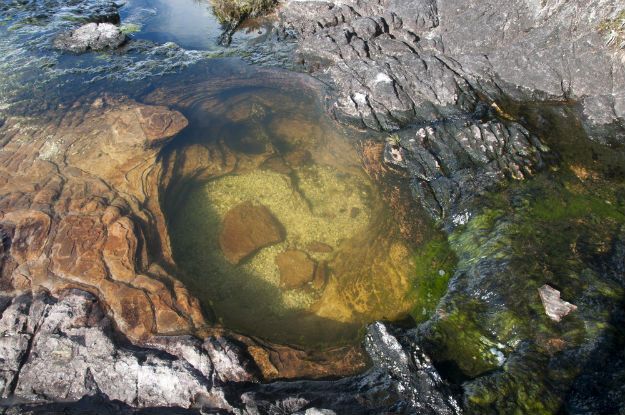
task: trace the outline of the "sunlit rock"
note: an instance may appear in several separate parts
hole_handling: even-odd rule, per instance
[[[545,309],[546,314],[554,321],[559,322],[564,317],[577,309],[577,306],[560,299],[560,291],[546,284],[538,289],[541,300]]]
[[[73,31],[61,34],[55,39],[54,44],[55,48],[66,50],[77,53],[82,53],[91,50],[97,51],[107,49],[114,49],[123,44],[126,40],[126,35],[122,32],[120,28],[110,23],[88,23]]]

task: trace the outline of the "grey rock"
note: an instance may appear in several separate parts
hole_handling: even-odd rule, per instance
[[[457,217],[469,208],[474,197],[484,192],[506,179],[523,179],[529,177],[543,165],[540,141],[522,126],[516,123],[506,123],[497,120],[464,122],[460,121],[407,129],[401,132],[403,146],[408,154],[406,164],[414,183],[413,190],[425,209],[434,219],[443,219],[450,229],[456,225]]]
[[[624,51],[607,45],[600,30],[600,24],[614,18],[623,7],[613,0],[547,1],[517,0],[509,2],[463,0],[454,2],[437,2],[433,0],[347,0],[342,2],[287,1],[280,10],[282,24],[297,35],[302,63],[316,76],[331,85],[334,99],[330,108],[339,121],[369,129],[391,131],[429,125],[437,129],[431,145],[443,149],[442,153],[415,145],[408,149],[408,158],[415,158],[415,193],[436,219],[444,218],[450,226],[465,207],[457,201],[468,201],[487,188],[510,178],[527,177],[543,166],[540,152],[545,148],[533,137],[528,137],[523,127],[496,114],[476,122],[469,128],[438,128],[450,120],[471,118],[481,105],[509,100],[577,100],[584,114],[583,125],[591,139],[609,145],[625,142],[625,69],[620,63]],[[422,158],[434,156],[445,172],[432,175],[432,167],[419,166]],[[450,145],[460,134],[474,144]],[[489,151],[490,145],[480,146],[486,142],[495,143],[494,152]],[[472,165],[457,162],[468,158]],[[418,169],[424,170],[428,178],[424,179]],[[498,145],[510,141],[512,146]]]
[[[415,342],[380,322],[369,326],[365,346],[373,361],[373,367],[364,374],[335,381],[306,381],[257,384],[256,370],[248,360],[243,349],[227,338],[211,337],[203,342],[189,336],[156,337],[143,345],[129,345],[114,328],[94,296],[81,290],[69,290],[55,297],[46,293],[19,296],[12,299],[0,317],[0,380],[4,397],[39,403],[13,406],[8,413],[79,413],[96,410],[100,413],[142,413],[141,408],[168,408],[175,413],[218,413],[263,414],[288,413],[317,414],[350,413],[379,413],[399,408],[410,413],[437,414],[460,414],[456,397]],[[65,401],[62,408],[53,402]]]
[[[116,25],[109,23],[88,23],[75,30],[61,34],[54,40],[54,48],[70,51],[76,53],[82,53],[91,50],[98,51],[108,49],[115,49],[122,45],[126,40],[125,34]]]
[[[442,379],[429,359],[414,340],[395,330],[383,323],[377,322],[368,327],[365,342],[365,348],[372,361],[372,368],[364,374],[335,381],[319,381],[277,382],[265,385],[260,385],[252,391],[242,394],[241,399],[248,414],[303,413],[313,408],[344,414],[413,413],[439,415],[462,413],[455,394]]]
[[[44,293],[33,297],[26,295],[15,298],[2,315],[0,325],[3,353],[0,371],[3,375],[3,395],[34,401],[64,400],[75,401],[87,396],[103,394],[109,398],[137,407],[170,406],[189,407],[199,405],[228,408],[220,388],[208,375],[218,371],[198,342],[183,337],[170,340],[180,357],[157,350],[123,345],[114,340],[112,325],[92,295],[73,289],[57,299]],[[172,347],[162,342],[161,349],[172,351]]]

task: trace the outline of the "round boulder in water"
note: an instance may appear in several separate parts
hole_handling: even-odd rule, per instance
[[[284,233],[280,224],[267,207],[260,205],[254,205],[250,202],[243,202],[227,212],[224,218],[221,231],[219,238],[219,244],[222,251],[229,263],[237,264],[260,249],[280,242],[284,240]]]
[[[315,272],[315,264],[308,256],[305,252],[297,250],[288,250],[277,255],[276,260],[280,273],[280,278],[281,286],[288,289],[300,288],[313,280]]]

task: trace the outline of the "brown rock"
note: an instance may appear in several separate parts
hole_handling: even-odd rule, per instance
[[[315,268],[315,264],[308,256],[305,252],[296,250],[289,250],[279,254],[276,258],[276,263],[279,267],[281,284],[284,288],[290,289],[295,288],[299,288],[312,281],[314,276]]]
[[[312,287],[316,290],[318,290],[324,287],[326,282],[326,263],[324,262],[320,262],[317,266],[314,273],[314,277],[312,283]]]
[[[333,251],[333,249],[330,245],[317,241],[313,241],[306,246],[306,248],[309,252],[322,253],[329,253]]]
[[[33,210],[23,210],[6,214],[3,220],[14,226],[14,234],[12,240],[11,253],[18,263],[34,260],[42,254],[50,230],[51,220],[49,216],[45,213]]]
[[[295,149],[287,154],[285,157],[286,162],[291,166],[296,167],[294,166],[299,166],[307,164],[311,159],[311,154],[308,150],[302,149]]]
[[[237,264],[257,251],[262,248],[283,241],[284,237],[281,225],[268,209],[264,205],[256,206],[249,202],[244,202],[233,208],[225,215],[219,239],[219,244],[222,251],[227,260],[233,264]]]
[[[52,270],[56,275],[76,281],[91,284],[96,284],[107,276],[107,270],[102,258],[102,252],[106,237],[106,232],[104,227],[96,217],[84,215],[72,215],[61,219],[51,252]]]
[[[103,247],[103,258],[107,266],[110,276],[115,280],[130,282],[135,278],[135,267],[137,247],[138,243],[135,233],[134,225],[128,217],[124,217],[111,224],[107,228],[107,236],[106,241]]]
[[[292,170],[285,162],[282,158],[278,157],[271,157],[264,162],[261,166],[261,169],[273,171],[278,173],[287,175],[291,174]]]

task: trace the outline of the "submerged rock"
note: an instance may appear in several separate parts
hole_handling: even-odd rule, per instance
[[[546,313],[552,320],[559,322],[564,317],[577,309],[577,306],[560,299],[560,291],[546,284],[538,289],[540,297]]]
[[[279,269],[281,286],[288,289],[299,288],[312,281],[315,275],[315,264],[308,256],[305,252],[294,250],[289,250],[279,254],[276,258],[276,263]]]
[[[109,23],[88,23],[75,30],[60,35],[55,39],[54,44],[55,48],[69,51],[77,53],[83,53],[90,50],[98,51],[108,49],[115,49],[122,45],[126,40],[126,36],[117,25]]]
[[[227,260],[233,264],[237,264],[260,249],[280,242],[284,240],[284,233],[280,224],[267,207],[260,205],[254,205],[250,202],[244,202],[231,209],[225,215],[219,237],[219,244],[222,251]]]

